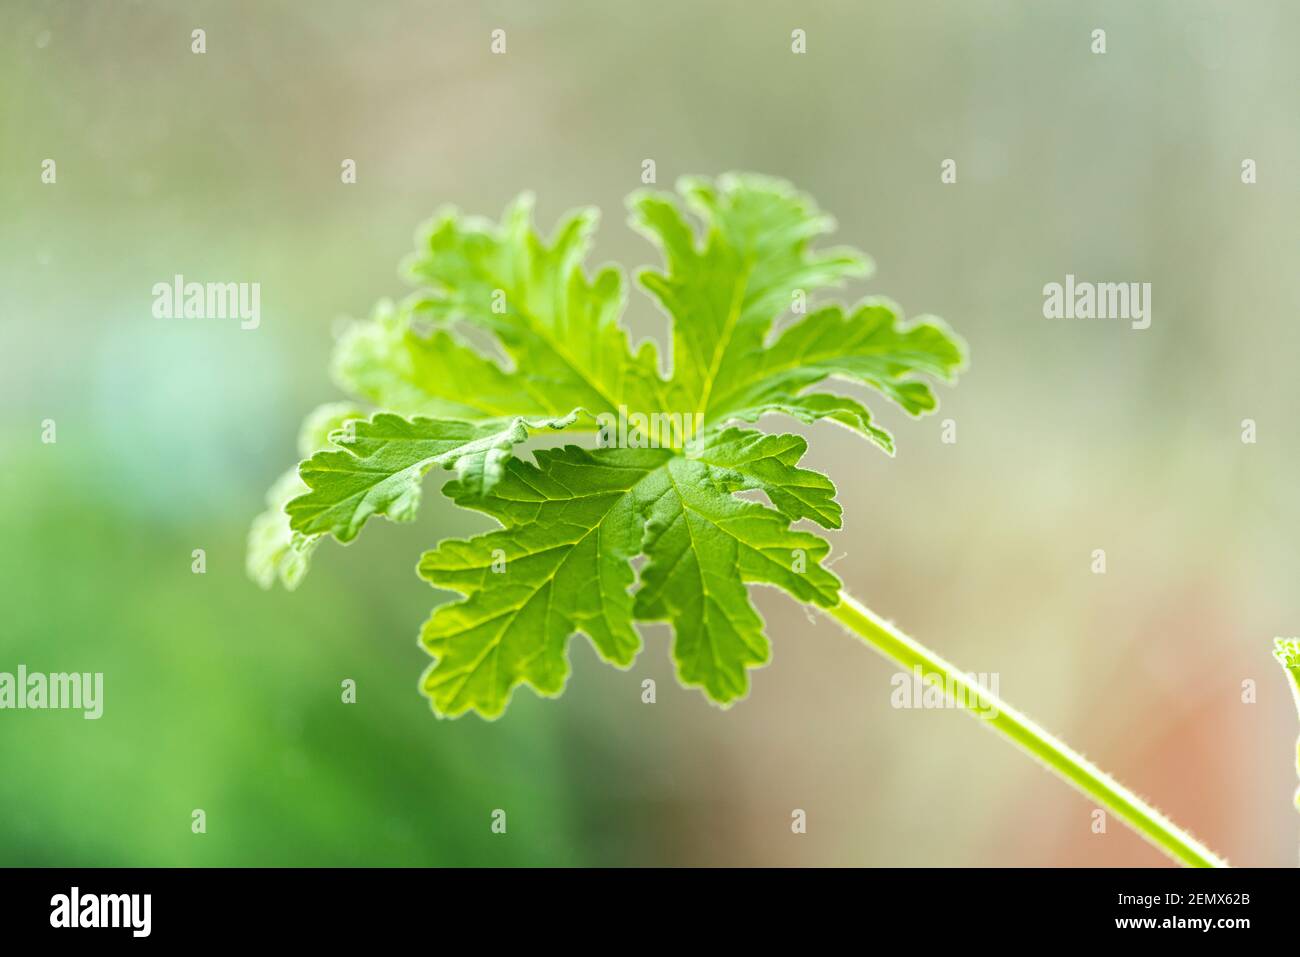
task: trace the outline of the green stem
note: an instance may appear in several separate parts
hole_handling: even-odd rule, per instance
[[[1097,767],[956,668],[880,618],[844,592],[837,607],[818,610],[849,630],[885,657],[909,671],[919,668],[923,680],[961,690],[957,702],[1084,794],[1093,799],[1174,860],[1191,867],[1227,867],[1226,862]]]

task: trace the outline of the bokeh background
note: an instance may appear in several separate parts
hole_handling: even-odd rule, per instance
[[[936,416],[913,422],[873,400],[901,447],[894,461],[833,426],[814,428],[811,463],[837,479],[849,520],[834,540],[837,570],[853,593],[971,671],[998,671],[1003,693],[1239,865],[1296,865],[1295,710],[1270,652],[1272,637],[1298,634],[1297,213],[1300,209],[1300,8],[1291,3],[732,2],[554,3],[4,2],[0,18],[0,670],[104,671],[107,712],[97,723],[63,712],[0,712],[0,863],[49,865],[434,864],[1160,865],[1164,859],[1117,823],[1094,835],[1090,804],[959,712],[892,709],[889,665],[774,591],[757,594],[776,647],[747,700],[725,713],[674,686],[663,629],[628,673],[602,666],[584,640],[573,642],[570,690],[557,702],[521,690],[503,721],[436,721],[415,687],[426,660],[414,637],[436,596],[412,574],[418,553],[438,538],[483,527],[429,495],[413,526],[376,523],[348,549],[326,542],[299,592],[261,592],[243,576],[244,535],[267,487],[292,459],[300,417],[335,394],[325,369],[338,322],[404,290],[394,271],[418,223],[444,202],[495,216],[521,187],[536,190],[543,224],[577,203],[606,210],[595,258],[649,264],[654,251],[624,225],[623,201],[651,157],[665,188],[680,174],[750,169],[791,178],[840,220],[839,239],[871,252],[879,271],[857,288],[948,319],[972,345],[973,365]],[[1153,283],[1153,326],[1044,320],[1041,287],[1065,276]],[[262,283],[262,328],[151,317],[151,286],[172,276]],[[663,318],[635,291],[628,319],[638,333],[663,335]],[[508,810],[508,835],[489,833],[492,809]],[[507,30],[507,55],[488,53],[493,28]],[[340,680],[358,681],[358,703],[340,704]],[[358,184],[339,183],[342,159],[357,160]],[[943,159],[958,161],[957,185],[939,184]],[[658,704],[640,703],[643,678],[658,680]],[[40,183],[42,159],[57,159],[57,185]],[[1240,183],[1242,159],[1257,160],[1258,184]],[[808,833],[791,834],[791,809],[807,810]],[[191,574],[191,549],[207,550],[207,574]],[[1107,30],[1107,54],[1089,52],[1092,29]],[[193,28],[207,30],[207,54],[189,52]],[[956,420],[958,443],[940,443],[941,419]],[[807,55],[790,53],[792,29],[807,31]],[[1258,443],[1241,443],[1242,419],[1257,420]],[[207,811],[208,833],[191,834],[192,809]],[[1091,573],[1095,548],[1107,550],[1108,574]],[[57,421],[57,444],[40,443],[45,418]]]

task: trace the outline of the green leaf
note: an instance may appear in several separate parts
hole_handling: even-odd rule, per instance
[[[710,417],[714,390],[738,374],[746,374],[775,319],[791,307],[796,289],[808,294],[870,272],[870,261],[854,250],[811,251],[809,242],[834,228],[834,221],[820,212],[812,201],[781,181],[753,176],[725,176],[716,185],[698,178],[684,178],[679,185],[687,206],[704,220],[701,238],[675,196],[642,192],[631,197],[632,225],[662,248],[668,271],[643,270],[638,277],[673,320],[674,381],[693,408]]]
[[[491,494],[455,481],[443,490],[460,505],[489,513],[505,527],[467,541],[449,540],[422,556],[418,573],[433,585],[461,593],[465,600],[440,606],[423,628],[421,641],[438,662],[425,673],[422,688],[440,714],[454,716],[472,708],[488,718],[500,714],[517,684],[526,683],[545,696],[559,694],[568,675],[567,644],[572,633],[585,633],[603,659],[626,668],[641,646],[632,621],[632,559],[639,551],[641,532],[633,489],[672,455],[664,450],[609,449],[591,453],[571,446],[561,450],[536,452],[537,466],[513,458]]]
[[[790,530],[788,517],[755,502],[742,501],[729,494],[730,476],[705,460],[676,456],[649,477],[641,491],[648,518],[643,548],[649,560],[641,572],[641,589],[636,593],[635,614],[639,620],[672,622],[675,634],[673,655],[681,683],[701,687],[714,702],[727,704],[747,694],[749,682],[747,670],[767,663],[771,653],[759,614],[750,602],[744,583],[775,584],[802,601],[830,607],[838,600],[839,579],[820,565],[830,549],[824,539],[810,533]],[[749,474],[752,486],[768,491],[768,485]]]
[[[515,376],[462,340],[449,328],[419,328],[420,302],[410,301],[397,305],[385,300],[377,305],[369,321],[351,324],[337,343],[332,363],[334,380],[344,390],[388,411],[470,421],[497,420],[518,416],[542,418],[554,410],[530,391],[520,389]]]
[[[578,209],[562,219],[548,243],[532,228],[532,196],[524,193],[507,211],[500,226],[448,210],[426,227],[416,253],[406,264],[407,275],[428,290],[419,308],[441,326],[461,321],[492,335],[519,374],[513,377],[514,392],[556,416],[578,407],[593,413],[616,412],[621,404],[634,408],[655,408],[662,388],[655,345],[647,339],[633,356],[620,319],[626,297],[622,273],[614,266],[605,266],[588,279],[583,266],[599,214],[595,209]]]
[[[246,573],[263,589],[270,589],[277,580],[289,590],[295,589],[305,574],[310,557],[317,544],[317,537],[308,537],[295,534],[289,524],[289,518],[284,509],[288,502],[307,490],[295,467],[281,475],[272,486],[266,497],[266,509],[254,519],[248,534],[246,557]]]
[[[255,518],[249,532],[246,556],[246,573],[264,589],[269,588],[278,580],[289,590],[295,589],[306,572],[310,557],[318,542],[319,536],[305,536],[292,530],[285,509],[289,502],[309,490],[295,467],[281,475],[266,495],[266,510]],[[298,436],[299,455],[306,457],[329,446],[329,435],[352,419],[362,417],[364,413],[350,402],[322,404],[306,417]]]
[[[716,186],[698,179],[685,179],[680,186],[687,206],[704,220],[700,238],[675,197],[640,193],[632,198],[633,224],[661,247],[666,261],[666,272],[644,271],[639,278],[673,320],[675,385],[712,428],[732,420],[754,421],[765,413],[783,413],[809,423],[825,417],[853,428],[892,453],[892,437],[874,424],[866,407],[851,397],[811,390],[829,378],[839,378],[878,389],[913,415],[933,409],[935,402],[923,374],[949,381],[964,361],[961,344],[946,326],[934,318],[903,326],[895,307],[883,300],[866,300],[848,315],[837,305],[821,309],[790,324],[770,342],[774,321],[818,291],[869,271],[867,259],[851,250],[811,251],[809,242],[835,226],[811,201],[780,181],[750,176],[722,177]]]
[[[808,518],[825,528],[840,528],[842,513],[839,503],[835,499],[835,486],[824,474],[796,467],[807,450],[807,441],[800,436],[789,434],[768,434],[750,430],[733,428],[701,438],[688,447],[688,454],[712,466],[713,480],[730,491],[762,490],[775,507],[791,521]]]
[[[568,645],[574,635],[586,635],[602,659],[629,667],[642,647],[636,621],[668,622],[678,678],[724,707],[747,694],[751,670],[771,660],[771,648],[747,586],[771,585],[812,606],[837,607],[840,583],[824,566],[829,544],[797,521],[838,529],[843,517],[830,479],[800,466],[807,440],[734,426],[772,413],[844,424],[892,453],[893,441],[858,397],[827,390],[833,381],[878,392],[913,416],[936,408],[930,381],[950,381],[965,361],[961,341],[938,319],[904,322],[897,306],[876,297],[849,309],[812,300],[871,269],[867,258],[854,250],[815,248],[834,223],[808,198],[780,180],[733,174],[715,181],[683,179],[677,195],[641,192],[630,199],[633,226],[661,247],[665,267],[641,272],[639,279],[672,320],[671,378],[664,378],[653,341],[632,349],[623,321],[625,285],[618,267],[586,268],[597,213],[578,209],[543,238],[532,225],[532,197],[520,196],[498,224],[445,210],[423,230],[405,272],[420,288],[402,303],[381,302],[369,320],[349,327],[336,346],[332,372],[341,389],[377,410],[343,428],[311,425],[313,454],[277,484],[250,537],[249,571],[258,581],[296,583],[321,536],[350,541],[373,514],[407,521],[419,506],[423,478],[433,467],[456,468],[444,491],[456,505],[489,515],[501,527],[466,540],[446,540],[423,555],[418,573],[431,585],[460,595],[434,610],[420,634],[434,660],[421,684],[437,714],[499,716],[520,684],[547,696],[561,693],[569,672]],[[626,442],[630,448],[541,448],[526,462],[513,451],[526,439],[594,431],[600,442]]]
[[[1286,671],[1297,708],[1300,711],[1300,640],[1275,638],[1273,655]]]
[[[531,422],[522,418],[483,424],[419,417],[408,420],[394,414],[379,413],[367,421],[354,422],[349,429],[330,435],[339,449],[318,452],[299,466],[299,474],[308,491],[285,505],[292,530],[308,536],[331,534],[341,542],[351,541],[371,515],[383,515],[398,522],[412,521],[419,506],[422,478],[434,465],[450,469],[459,465],[486,491],[500,478],[512,446],[527,439],[530,430],[550,429],[563,430],[579,416],[576,410],[565,417]]]
[[[626,296],[618,269],[608,266],[588,280],[583,264],[597,216],[594,210],[580,210],[563,219],[549,244],[531,228],[531,200],[525,195],[510,208],[501,226],[446,211],[428,227],[406,270],[424,291],[398,305],[381,300],[368,321],[352,324],[337,342],[332,363],[334,379],[343,390],[385,411],[444,420],[442,427],[425,424],[423,436],[390,424],[396,433],[385,437],[373,426],[362,429],[360,445],[343,440],[346,452],[330,452],[298,466],[303,482],[282,475],[250,532],[248,574],[266,587],[279,576],[286,585],[299,583],[320,534],[350,541],[371,514],[387,514],[399,522],[412,518],[420,498],[419,479],[436,464],[453,465],[488,488],[499,473],[509,448],[534,428],[591,430],[597,413],[657,406],[663,389],[655,346],[647,340],[634,357],[619,319]],[[498,350],[510,368],[466,339],[457,325],[487,336],[486,351]],[[286,509],[293,519],[292,529],[275,515]]]
[[[673,655],[683,684],[702,686],[715,702],[726,704],[746,694],[749,669],[765,663],[770,656],[760,617],[749,601],[744,582],[778,585],[802,600],[830,606],[837,598],[839,581],[819,564],[829,548],[822,538],[788,528],[793,517],[817,517],[838,525],[839,512],[829,479],[795,466],[805,447],[802,438],[733,431],[693,447],[688,457],[663,449],[540,450],[535,466],[513,458],[491,493],[453,481],[444,490],[457,504],[493,515],[504,527],[469,540],[448,540],[422,557],[418,573],[433,585],[463,594],[463,600],[439,607],[422,630],[422,643],[438,661],[426,673],[422,686],[438,714],[457,715],[472,709],[489,718],[502,713],[515,686],[526,683],[545,696],[561,693],[569,672],[567,645],[573,634],[586,634],[603,659],[626,668],[641,646],[633,619],[672,621],[676,631]],[[786,506],[782,511],[734,497],[732,492],[758,489]],[[649,557],[634,599],[632,559],[642,552]]]
[[[964,361],[960,346],[943,324],[933,318],[904,325],[894,304],[879,299],[860,303],[850,315],[836,305],[825,307],[788,326],[769,348],[760,353],[745,375],[732,378],[715,401],[714,412],[718,417],[753,421],[766,412],[783,412],[809,422],[826,416],[864,433],[892,454],[892,436],[874,425],[866,408],[846,397],[808,390],[831,377],[865,384],[884,394],[913,416],[931,411],[938,405],[924,374],[950,382]]]

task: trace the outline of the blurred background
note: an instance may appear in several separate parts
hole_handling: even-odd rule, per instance
[[[870,252],[878,272],[850,294],[880,293],[948,320],[970,343],[974,363],[936,416],[911,422],[877,398],[870,404],[898,439],[896,460],[833,426],[815,427],[809,463],[837,480],[847,516],[834,568],[855,595],[970,671],[999,673],[1001,692],[1239,865],[1295,866],[1300,825],[1292,807],[1297,719],[1271,641],[1298,633],[1297,227],[1300,204],[1300,8],[1288,3],[771,3],[125,3],[7,1],[0,12],[0,670],[103,671],[106,713],[0,711],[0,865],[448,864],[1161,865],[1165,860],[1115,821],[1093,834],[1092,805],[961,713],[891,708],[891,666],[773,590],[756,594],[775,646],[748,699],[725,713],[675,686],[661,627],[631,672],[607,668],[577,639],[568,693],[552,702],[521,689],[501,722],[436,720],[415,687],[427,660],[414,637],[436,596],[412,572],[423,547],[485,526],[446,508],[431,488],[413,526],[377,522],[347,550],[327,541],[298,592],[262,592],[244,577],[244,535],[270,484],[292,460],[301,416],[337,394],[325,371],[339,321],[404,290],[395,270],[418,223],[444,202],[494,217],[520,188],[535,189],[543,226],[577,203],[605,210],[595,261],[654,262],[653,249],[624,225],[623,200],[651,158],[665,189],[681,174],[749,169],[790,178],[840,220],[839,240]],[[179,272],[192,279],[261,282],[261,326],[153,319],[151,286]],[[1042,286],[1069,273],[1085,280],[1153,283],[1153,325],[1043,319]],[[639,334],[664,335],[665,320],[634,290],[628,321]],[[509,813],[505,837],[488,829],[495,808]],[[654,707],[639,700],[644,678],[659,682]],[[357,681],[357,704],[340,703],[342,679]],[[357,161],[357,184],[339,183],[344,158]],[[207,574],[191,574],[192,549],[206,549]],[[488,52],[495,28],[507,31],[507,54]],[[41,184],[43,159],[57,160],[57,184]],[[1258,163],[1258,184],[1240,182],[1244,158]],[[791,833],[792,809],[807,811],[807,834]],[[807,54],[790,53],[793,29],[806,30]],[[957,184],[939,183],[946,158],[957,160]],[[207,834],[190,833],[194,808],[206,810]],[[1096,28],[1107,30],[1107,54],[1089,52]],[[207,53],[190,53],[194,28],[206,30]],[[1258,443],[1241,442],[1245,418],[1257,421]],[[1092,573],[1093,550],[1106,549],[1107,574]],[[43,420],[57,422],[57,443],[41,443]],[[941,442],[942,420],[956,422],[957,443]]]

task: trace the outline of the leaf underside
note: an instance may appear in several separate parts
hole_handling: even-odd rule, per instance
[[[521,683],[546,696],[559,695],[568,679],[568,642],[582,633],[604,661],[629,668],[642,647],[636,621],[669,623],[678,679],[724,707],[748,694],[750,671],[770,661],[771,648],[746,586],[771,584],[804,603],[833,606],[841,583],[824,565],[830,545],[795,522],[838,529],[842,513],[829,478],[799,465],[808,447],[804,438],[745,427],[769,414],[842,424],[892,454],[893,441],[859,398],[830,389],[836,382],[866,386],[915,416],[937,407],[928,379],[951,382],[964,361],[961,341],[936,318],[905,323],[895,305],[877,297],[850,307],[813,301],[816,294],[868,273],[870,262],[856,250],[812,248],[834,223],[782,180],[729,174],[716,180],[684,179],[675,195],[641,191],[630,198],[631,224],[661,249],[664,265],[637,278],[672,321],[671,377],[652,341],[633,346],[620,320],[627,299],[622,271],[607,265],[588,275],[585,263],[598,214],[586,208],[567,215],[547,239],[535,231],[527,194],[512,204],[499,224],[445,210],[424,229],[404,271],[419,289],[400,304],[386,302],[340,337],[333,363],[334,379],[357,402],[322,406],[303,427],[301,465],[278,481],[249,535],[249,574],[263,585],[297,586],[321,537],[350,542],[372,515],[407,522],[418,510],[423,479],[435,467],[457,472],[442,490],[457,506],[485,513],[500,527],[469,539],[446,539],[419,559],[419,576],[460,598],[437,606],[419,636],[433,660],[420,685],[437,715],[500,715]],[[515,446],[559,433],[565,441],[522,458]]]

